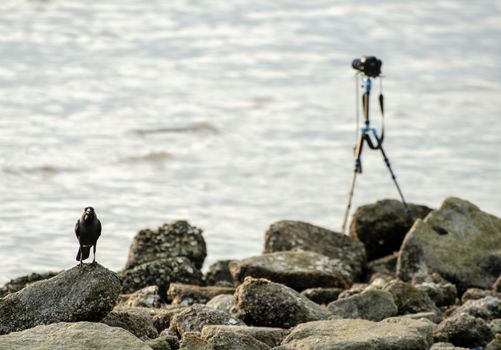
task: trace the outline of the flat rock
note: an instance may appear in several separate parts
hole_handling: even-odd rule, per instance
[[[403,205],[400,201],[388,199],[378,201],[374,204],[365,205],[357,208],[352,218],[349,231],[352,238],[359,240],[364,244],[367,256],[367,260],[371,261],[389,255],[399,250],[402,242],[405,236],[413,224],[413,220],[409,218]],[[411,210],[414,219],[424,218],[432,209],[422,205],[408,204]]]
[[[457,346],[471,348],[482,347],[486,345],[493,339],[494,335],[484,320],[467,314],[460,314],[444,319],[436,328],[434,332],[435,342],[449,342]]]
[[[152,350],[149,346],[129,332],[121,328],[111,327],[102,323],[80,322],[61,322],[48,325],[40,325],[30,329],[18,332],[14,332],[7,335],[0,336],[0,349],[33,350],[86,350],[90,349],[111,350],[121,349],[122,350]]]
[[[300,291],[308,288],[319,287],[333,287],[348,288],[351,284],[351,271],[349,266],[337,259],[332,259],[318,253],[303,251],[284,251],[250,257],[239,261],[235,260],[230,263],[229,267],[234,280],[242,283],[246,277],[265,278],[278,283],[284,284],[296,290]]]
[[[171,283],[167,293],[168,297],[172,304],[178,304],[190,306],[196,303],[201,304],[205,304],[214,297],[218,295],[227,294],[233,294],[236,289],[231,287],[211,286],[207,286],[209,287],[195,285],[176,283]]]
[[[119,327],[129,331],[137,337],[143,340],[153,339],[159,336],[159,334],[153,322],[152,317],[147,311],[142,308],[120,308],[112,310],[102,321],[100,321],[112,327]]]
[[[388,349],[397,350],[427,350],[429,346],[425,338],[415,328],[404,326],[399,324],[376,322],[359,319],[337,319],[332,320],[309,322],[301,324],[292,329],[290,333],[276,350],[295,350],[304,349],[327,350],[384,350]]]
[[[197,268],[201,268],[207,253],[205,240],[202,235],[202,230],[196,227],[192,226],[186,221],[177,221],[170,224],[165,224],[156,230],[152,230],[148,229],[139,231],[134,238],[129,251],[128,259],[126,263],[125,270],[130,269],[147,262],[150,262],[159,259],[178,257],[185,257],[192,261]]]
[[[27,275],[15,278],[6,283],[3,287],[0,288],[0,299],[8,294],[16,292],[22,289],[28,285],[35,282],[48,279],[56,276],[60,272],[47,272],[45,273],[31,273]]]
[[[444,201],[439,209],[433,211],[423,220],[418,219],[406,236],[402,245],[397,265],[397,272],[400,278],[407,281],[417,272],[435,271],[449,281],[455,284],[460,293],[469,287],[489,289],[501,273],[501,247],[499,239],[501,235],[501,219],[482,211],[473,204],[458,198],[449,197]]]
[[[331,315],[327,309],[313,302],[287,286],[264,279],[259,279],[247,277],[243,283],[238,287],[235,293],[236,304],[234,308],[237,315],[248,325],[271,327],[289,328],[301,323],[315,320],[326,319]]]
[[[338,259],[350,266],[353,274],[351,279],[356,280],[361,277],[366,261],[366,255],[364,246],[360,241],[352,239],[346,235],[307,223],[296,221],[288,221],[286,220],[271,224],[265,235],[265,240],[264,253],[271,253],[279,251],[312,251],[326,256],[332,259]]]
[[[210,332],[202,333],[202,337],[206,342],[205,349],[208,350],[268,350],[272,348],[266,344],[247,334],[240,332],[234,332],[233,330],[226,328],[219,328]]]
[[[122,293],[132,293],[147,286],[156,285],[158,288],[158,292],[163,300],[167,300],[167,291],[171,283],[177,282],[191,284],[203,284],[203,275],[201,271],[195,267],[191,261],[184,257],[159,259],[152,262],[144,263],[133,268],[120,273],[122,281]]]
[[[92,321],[99,321],[115,306],[120,292],[120,281],[116,274],[98,264],[92,265],[85,264],[81,267],[77,266],[69,270],[65,271],[50,279],[36,282],[17,292],[0,299],[0,334],[27,329],[42,324],[61,322]]]
[[[367,290],[363,292],[346,298],[340,299],[331,303],[327,306],[328,310],[334,315],[342,318],[363,319],[375,321],[379,321],[389,317],[397,315],[398,309],[393,299],[393,295],[388,292],[377,290]]]
[[[208,325],[203,327],[201,335],[203,339],[208,339],[218,332],[223,331],[235,334],[242,334],[250,336],[271,347],[278,346],[287,335],[288,331],[281,328],[263,327],[241,326]]]

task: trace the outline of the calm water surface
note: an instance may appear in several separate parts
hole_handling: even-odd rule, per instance
[[[374,54],[384,60],[387,130],[386,149],[408,201],[437,207],[446,196],[455,195],[473,202],[485,210],[501,217],[501,2],[486,0],[377,1],[266,1],[258,0],[216,1],[105,0],[92,2],[81,0],[3,0],[0,5],[0,277],[2,283],[23,273],[69,268],[75,264],[77,242],[72,229],[83,207],[93,205],[105,227],[98,246],[98,261],[115,270],[123,267],[132,238],[140,228],[154,228],[173,219],[184,218],[205,231],[209,254],[206,265],[218,259],[241,257],[261,253],[265,228],[279,219],[303,220],[339,231],[353,164],[355,99],[352,59],[363,54]],[[378,152],[364,151],[364,173],[357,184],[354,206],[398,196]]]

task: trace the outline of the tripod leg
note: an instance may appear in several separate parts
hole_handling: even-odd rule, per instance
[[[379,147],[377,148],[379,148],[382,154],[385,163],[391,175],[393,181],[396,187],[402,202],[406,210],[407,215],[410,220],[413,220],[413,217],[412,212],[410,208],[407,204],[405,200],[402,192],[395,175],[391,167],[390,162],[381,144],[378,139]]]

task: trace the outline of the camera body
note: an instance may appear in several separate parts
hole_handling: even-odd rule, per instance
[[[363,56],[358,59],[354,59],[352,62],[352,67],[357,70],[369,77],[375,78],[379,76],[381,72],[382,61],[374,56]]]

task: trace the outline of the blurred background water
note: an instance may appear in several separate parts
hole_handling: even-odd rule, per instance
[[[383,60],[387,117],[386,149],[408,202],[436,207],[450,194],[469,200],[485,210],[501,217],[501,2],[488,0],[358,1],[337,0],[287,1],[240,0],[233,1],[159,0],[96,1],[72,0],[2,0],[0,12],[0,282],[33,271],[59,270],[73,266],[78,245],[72,229],[84,206],[94,206],[104,226],[96,260],[115,271],[123,267],[131,240],[138,230],[182,218],[204,230],[209,254],[206,266],[218,259],[244,257],[262,252],[264,232],[272,222],[282,219],[302,220],[340,231],[353,164],[352,153],[355,140],[355,86],[351,60],[363,54],[374,54]],[[379,153],[365,149],[363,159],[364,173],[358,180],[353,207],[385,198],[399,198]],[[380,126],[374,98],[372,109],[374,124]]]

